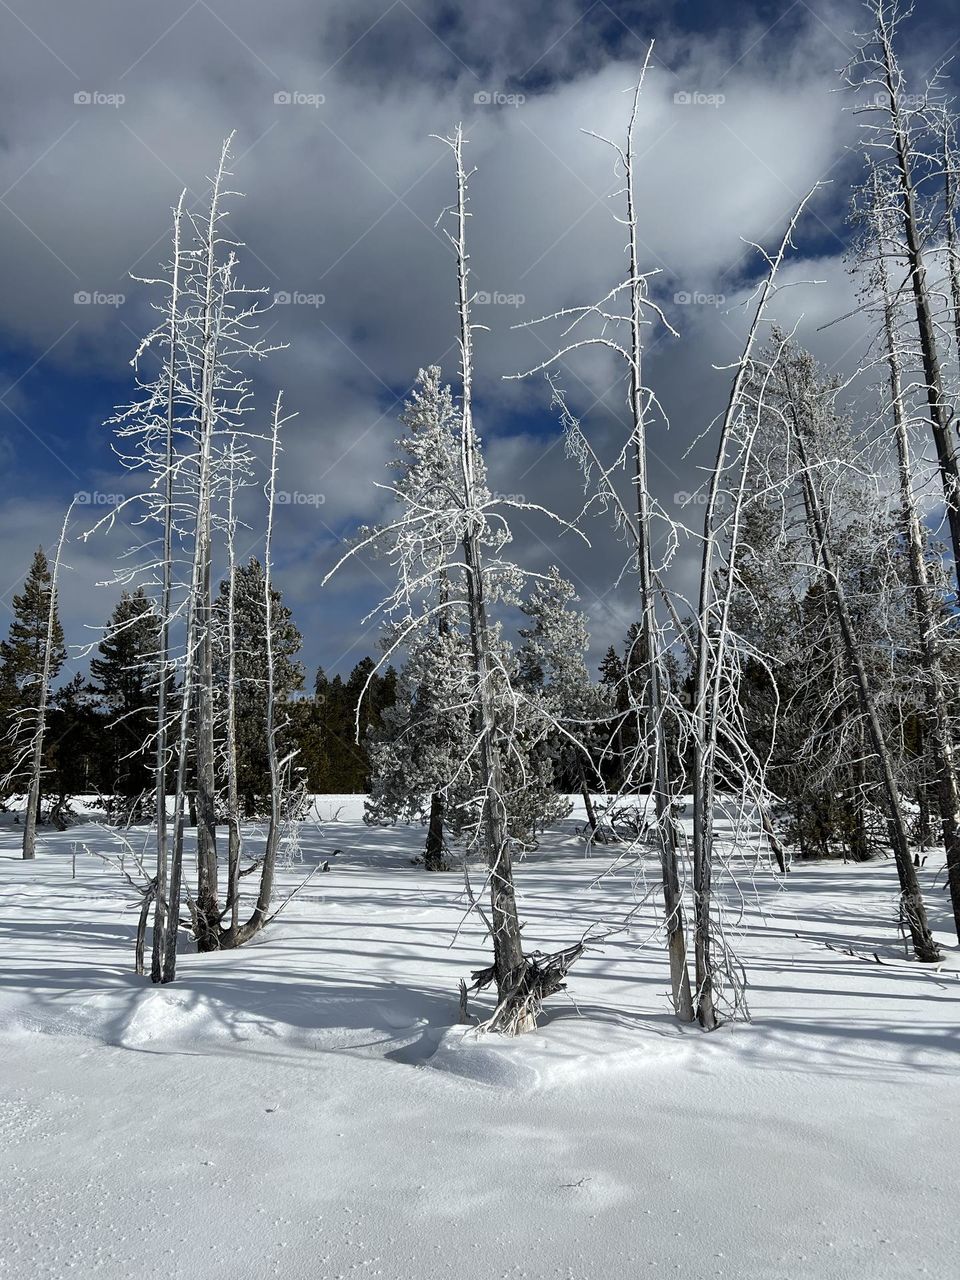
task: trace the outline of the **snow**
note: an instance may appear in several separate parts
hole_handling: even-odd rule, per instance
[[[0,1151],[0,1277],[340,1277],[603,1280],[621,1276],[870,1278],[955,1275],[960,1228],[951,1207],[960,1147],[956,1124],[960,969],[935,856],[921,872],[946,961],[936,969],[907,959],[895,925],[896,877],[892,863],[799,865],[782,884],[766,870],[746,883],[746,931],[736,944],[749,969],[752,1022],[707,1035],[676,1025],[668,1007],[666,959],[653,931],[658,901],[582,959],[536,1033],[508,1042],[456,1025],[458,980],[489,960],[478,920],[466,917],[461,873],[430,875],[413,863],[423,830],[365,828],[360,797],[321,797],[322,825],[304,828],[303,858],[280,876],[287,889],[329,859],[256,943],[235,953],[181,956],[178,983],[161,989],[131,973],[136,899],[115,868],[81,849],[117,855],[116,839],[91,822],[62,833],[42,829],[36,863],[18,860],[19,827],[0,826]],[[644,890],[628,868],[595,883],[609,859],[602,851],[583,857],[579,809],[517,868],[528,946],[548,950],[576,940],[589,925],[621,923]]]

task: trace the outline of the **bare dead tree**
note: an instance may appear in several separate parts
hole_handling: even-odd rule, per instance
[[[230,928],[236,932],[239,923],[240,868],[242,841],[239,814],[236,717],[236,585],[237,573],[236,544],[237,518],[235,510],[240,459],[236,437],[232,437],[227,447],[227,509],[226,513],[227,585],[228,592],[224,641],[227,657],[225,700],[224,752],[226,783],[226,820],[228,836],[228,855],[227,890],[224,911],[230,918]],[[247,462],[245,453],[242,462]]]
[[[479,534],[482,527],[477,478],[477,444],[473,419],[473,327],[470,312],[470,270],[466,236],[469,175],[464,165],[462,127],[443,141],[453,152],[457,182],[454,232],[443,229],[455,252],[457,274],[461,391],[460,453],[464,507],[462,547],[466,575],[469,627],[480,722],[479,760],[483,790],[483,820],[490,889],[490,925],[494,956],[492,972],[473,975],[479,987],[495,980],[499,1005],[490,1022],[490,1028],[516,1034],[534,1027],[542,1000],[560,985],[571,960],[541,968],[525,957],[515,896],[511,844],[508,832],[504,782],[499,748],[495,685],[498,675],[493,656],[487,611],[485,578]]]
[[[936,311],[925,259],[927,240],[917,184],[938,163],[934,143],[928,137],[927,123],[938,76],[933,77],[922,94],[911,96],[895,47],[899,28],[913,10],[898,0],[866,0],[875,25],[846,69],[846,82],[857,91],[874,91],[873,100],[853,108],[862,117],[863,143],[879,169],[893,175],[886,198],[891,216],[887,226],[899,225],[899,236],[913,299],[931,429],[937,453],[956,574],[960,574],[960,472],[951,403],[947,395],[937,338]]]
[[[232,136],[225,141],[213,182],[205,226],[198,251],[200,309],[200,396],[197,426],[200,438],[198,464],[198,514],[196,532],[199,572],[194,581],[197,594],[194,610],[195,638],[199,649],[194,697],[197,800],[197,861],[198,879],[195,920],[199,932],[198,943],[201,950],[213,946],[219,914],[217,876],[215,752],[214,715],[212,564],[212,530],[213,440],[218,418],[217,403],[218,360],[222,312],[223,275],[217,255],[221,239],[218,225],[223,215],[221,205]]]
[[[264,557],[264,628],[266,659],[265,679],[266,695],[265,735],[270,783],[270,812],[265,847],[261,862],[258,894],[252,913],[244,923],[237,923],[239,908],[239,887],[235,890],[231,925],[218,933],[218,945],[224,949],[241,946],[261,931],[269,918],[274,886],[277,858],[285,818],[284,775],[289,772],[292,755],[279,759],[274,645],[273,588],[273,548],[277,469],[282,428],[293,415],[282,416],[282,394],[278,394],[271,419],[269,471],[265,491],[267,502],[267,520]]]
[[[726,686],[738,687],[737,674],[731,670],[731,608],[738,567],[739,535],[753,448],[762,416],[765,376],[761,376],[755,404],[746,393],[757,337],[775,288],[779,271],[805,207],[820,187],[818,183],[799,205],[788,226],[777,252],[772,257],[760,249],[767,266],[767,276],[756,292],[757,303],[720,426],[716,458],[707,489],[702,539],[691,734],[693,757],[693,860],[697,1018],[704,1029],[713,1029],[718,1022],[715,1000],[716,969],[713,953],[716,930],[712,916],[712,887],[717,766],[721,734],[729,745],[736,742],[746,767],[738,770],[746,787],[762,792],[754,775],[760,772],[749,743],[724,709]],[[730,452],[740,443],[733,463],[740,475],[730,513],[724,517],[719,510],[725,478],[731,466]],[[725,541],[723,573],[718,579],[721,540]],[[740,701],[736,691],[729,701],[735,709]],[[765,809],[766,799],[761,793],[757,802]]]
[[[155,770],[155,817],[157,832],[157,858],[154,888],[155,902],[150,977],[154,983],[162,982],[168,923],[168,859],[167,780],[169,764],[168,731],[168,694],[170,679],[171,619],[173,608],[173,562],[176,402],[178,375],[178,346],[180,319],[181,233],[185,195],[183,190],[174,212],[171,274],[167,334],[166,415],[162,481],[163,485],[160,614],[159,650],[157,656],[157,700]]]
[[[51,656],[53,651],[57,612],[57,593],[63,550],[66,540],[69,521],[76,499],[68,507],[62,524],[51,572],[45,641],[40,669],[37,673],[37,704],[29,713],[32,731],[28,752],[29,765],[26,808],[22,846],[22,859],[33,860],[36,856],[36,834],[43,767],[43,747],[46,724],[51,672]]]
[[[551,955],[524,951],[514,882],[513,853],[522,838],[511,830],[528,781],[517,732],[529,710],[527,700],[511,682],[508,654],[488,611],[492,600],[518,602],[517,590],[527,575],[501,553],[512,537],[503,508],[519,508],[559,520],[544,508],[519,498],[491,494],[486,484],[484,460],[473,417],[473,331],[469,258],[467,244],[469,174],[464,165],[462,128],[439,140],[453,153],[457,186],[456,203],[441,214],[440,222],[452,217],[453,228],[443,227],[456,262],[460,380],[459,411],[454,413],[449,388],[441,388],[439,368],[422,369],[403,420],[422,419],[423,431],[412,432],[401,444],[407,456],[396,484],[382,486],[396,497],[400,515],[385,525],[361,532],[351,547],[325,577],[324,583],[350,558],[369,546],[388,558],[396,571],[396,589],[373,610],[389,623],[389,640],[376,670],[401,646],[421,647],[428,630],[444,653],[458,653],[453,628],[435,628],[438,615],[463,620],[469,644],[467,666],[455,662],[449,673],[451,739],[466,739],[443,790],[445,800],[455,796],[467,849],[483,851],[490,912],[468,883],[469,912],[480,913],[492,942],[494,963],[473,973],[473,990],[497,989],[497,1006],[481,1028],[513,1035],[534,1027],[544,1000],[562,988],[568,971],[583,950],[580,942]],[[508,766],[520,779],[508,787]],[[462,1008],[469,995],[463,985]]]
[[[158,864],[152,972],[154,982],[174,979],[181,903],[186,818],[194,797],[186,793],[192,764],[199,792],[197,897],[187,896],[193,930],[200,950],[216,949],[223,922],[217,894],[215,737],[211,576],[214,534],[233,527],[233,484],[249,460],[249,447],[237,443],[258,438],[242,425],[252,408],[252,386],[241,367],[276,350],[258,336],[264,290],[243,288],[236,280],[236,245],[226,230],[230,140],[226,139],[201,216],[185,210],[183,195],[174,214],[173,255],[160,279],[143,281],[163,289],[162,321],[141,343],[133,359],[139,396],[113,417],[120,459],[129,471],[146,473],[148,483],[97,523],[94,530],[113,528],[121,511],[140,509],[139,521],[161,528],[159,543],[147,540],[127,553],[115,579],[126,584],[139,577],[160,588],[161,638],[158,657],[158,718],[153,740],[157,760]],[[176,747],[173,816],[168,824],[164,780]],[[178,705],[171,713],[168,687],[176,673],[181,677]],[[160,356],[160,374],[146,377],[149,362]],[[227,492],[226,520],[218,503]],[[239,862],[231,841],[232,870]],[[174,635],[181,651],[174,654]]]
[[[883,221],[879,175],[873,174],[873,229],[876,243],[877,279],[882,309],[883,331],[889,375],[890,399],[896,439],[901,505],[902,534],[907,547],[927,711],[926,732],[930,742],[937,779],[937,794],[955,927],[960,940],[960,795],[949,708],[950,700],[943,667],[943,651],[932,602],[932,596],[914,487],[910,442],[908,431],[909,418],[904,390],[903,359],[898,333],[896,300],[892,291],[888,262],[889,245]]]
[[[960,161],[956,136],[956,121],[951,111],[944,106],[937,114],[941,136],[944,191],[944,207],[943,214],[946,238],[947,266],[950,284],[950,296],[956,359],[960,364],[960,240],[957,229],[958,165]]]
[[[571,353],[592,345],[611,350],[627,364],[631,434],[626,450],[632,463],[635,510],[629,524],[635,539],[640,625],[644,731],[641,737],[637,774],[649,776],[653,810],[651,826],[660,857],[673,1006],[679,1019],[691,1022],[693,1009],[686,952],[686,934],[678,853],[678,837],[664,726],[666,711],[663,672],[663,642],[656,615],[656,593],[652,552],[654,505],[649,486],[647,438],[659,405],[643,378],[644,331],[652,315],[676,335],[649,291],[649,280],[656,272],[641,272],[637,177],[636,130],[643,85],[654,49],[651,41],[635,89],[624,143],[585,130],[613,150],[623,181],[624,216],[614,215],[626,232],[627,276],[597,303],[570,308],[528,323],[538,325],[551,320],[567,320],[563,344],[547,359],[517,377],[545,371]],[[599,468],[602,505],[610,506],[610,468]],[[583,322],[592,319],[599,324],[601,332],[583,337],[571,334]],[[583,454],[583,434],[577,423],[575,450]],[[620,506],[613,503],[619,524]]]
[[[818,558],[842,640],[848,665],[853,676],[870,743],[878,766],[887,803],[888,828],[900,885],[901,912],[918,959],[932,962],[941,960],[941,952],[931,933],[922,894],[910,851],[903,806],[892,756],[884,735],[875,694],[864,663],[860,643],[849,607],[842,574],[838,566],[829,524],[818,484],[820,460],[816,453],[816,418],[821,408],[815,395],[804,394],[807,389],[795,383],[788,362],[784,368],[785,404],[780,412],[789,441],[796,452],[797,468],[817,542]]]

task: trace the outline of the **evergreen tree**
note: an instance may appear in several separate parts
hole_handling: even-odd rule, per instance
[[[98,647],[99,656],[91,659],[90,668],[92,687],[106,710],[108,718],[106,785],[111,794],[121,800],[123,811],[132,817],[131,806],[151,808],[154,773],[154,755],[151,737],[156,727],[157,666],[160,625],[153,603],[139,587],[134,593],[123,592],[110,620],[105,637]]]
[[[383,713],[380,724],[370,733],[371,785],[363,820],[371,824],[389,825],[399,821],[420,821],[428,824],[424,861],[428,870],[446,869],[444,854],[448,838],[458,834],[467,815],[466,808],[476,779],[469,758],[473,734],[468,709],[470,687],[469,644],[463,631],[448,616],[441,625],[423,629],[411,636],[407,658],[396,681],[396,699]]]
[[[80,672],[52,695],[48,714],[49,740],[48,756],[51,772],[48,790],[55,796],[54,809],[64,812],[70,797],[108,791],[112,785],[114,758],[110,744],[113,734],[110,717],[99,708],[97,698]]]
[[[609,709],[604,688],[595,686],[590,679],[585,658],[590,641],[585,616],[571,607],[577,599],[573,586],[552,565],[545,580],[539,580],[521,607],[531,624],[519,631],[523,642],[518,655],[520,688],[534,692],[548,721],[547,737],[556,788],[564,792],[577,790],[582,793],[591,830],[596,834],[598,826],[591,795],[599,779],[593,756],[602,719]]]
[[[268,706],[265,680],[266,654],[264,569],[257,557],[252,557],[246,565],[237,565],[234,598],[236,734],[237,776],[241,812],[250,819],[264,813],[269,793],[269,767],[264,730]],[[296,656],[302,647],[302,637],[278,588],[271,586],[275,698],[279,714],[277,734],[280,758],[287,755],[294,743],[294,719],[289,710],[293,696],[303,688],[304,670]],[[214,607],[214,664],[216,684],[223,702],[227,672],[226,625],[230,582],[223,580]]]
[[[13,616],[7,640],[0,642],[0,708],[4,716],[2,758],[3,768],[0,785],[6,795],[25,783],[24,756],[33,735],[33,722],[37,713],[47,640],[51,585],[51,571],[44,549],[40,546],[35,553],[23,589],[13,597]],[[59,609],[55,607],[49,661],[49,677],[52,682],[58,675],[67,656]]]

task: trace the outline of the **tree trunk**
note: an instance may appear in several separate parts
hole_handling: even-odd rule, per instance
[[[926,731],[938,779],[937,793],[948,871],[948,878],[955,928],[960,940],[960,798],[949,710],[949,698],[943,671],[940,644],[937,636],[919,518],[913,490],[911,459],[902,391],[902,373],[895,332],[895,311],[889,288],[883,252],[885,239],[880,233],[881,268],[884,292],[884,312],[892,405],[897,439],[903,532],[907,543],[927,707]]]
[[[262,930],[268,919],[273,892],[276,862],[279,849],[283,816],[281,798],[282,783],[277,744],[276,685],[273,627],[272,554],[277,465],[280,430],[284,420],[281,413],[283,397],[278,393],[272,423],[270,472],[266,489],[268,508],[264,566],[264,615],[267,701],[265,723],[265,731],[270,781],[270,816],[257,900],[253,912],[246,922],[217,932],[217,945],[224,948],[241,946]]]
[[[740,464],[740,480],[730,528],[724,594],[718,601],[714,578],[719,536],[716,518],[722,477],[728,465],[728,452],[742,407],[742,397],[756,340],[777,275],[802,212],[817,189],[816,185],[800,204],[789,223],[776,257],[768,258],[769,268],[736,371],[723,417],[704,515],[698,602],[692,744],[693,766],[693,863],[697,1018],[706,1031],[718,1026],[714,987],[712,881],[718,740],[721,729],[721,703],[725,653],[729,640],[729,622],[735,578],[734,569],[738,547],[740,519],[755,433],[751,434]]]
[[[36,856],[36,828],[39,818],[43,756],[43,743],[46,726],[46,715],[49,693],[51,659],[54,637],[57,603],[57,593],[61,558],[69,520],[76,498],[69,505],[63,521],[52,571],[46,633],[42,664],[38,673],[39,683],[36,721],[31,749],[31,769],[27,800],[22,850],[23,860],[34,860]]]
[[[914,150],[898,89],[898,66],[890,32],[883,14],[879,14],[878,28],[901,200],[903,228],[912,287],[932,432],[937,454],[955,563],[955,578],[960,572],[960,473],[951,421],[952,411],[946,396],[936,337],[936,331],[923,253],[923,244],[917,208],[917,198],[913,174]]]
[[[447,141],[454,153],[457,171],[456,235],[450,235],[457,262],[462,394],[460,444],[465,526],[462,539],[472,659],[479,723],[479,767],[482,790],[481,830],[489,873],[493,966],[474,974],[478,989],[495,980],[498,1006],[488,1026],[515,1035],[533,1028],[542,999],[560,986],[557,974],[573,961],[575,954],[552,970],[527,960],[524,954],[514,889],[512,855],[501,760],[496,702],[493,683],[496,678],[486,606],[485,583],[479,536],[485,517],[478,505],[477,472],[477,444],[472,415],[472,326],[470,318],[469,270],[466,237],[467,175],[463,167],[462,132],[459,126],[453,139]]]
[[[591,840],[599,840],[602,844],[606,842],[598,819],[589,786],[586,778],[581,767],[580,776],[580,789],[584,804]]]
[[[761,802],[758,806],[762,829],[767,838],[781,873],[786,873],[789,868],[785,849],[776,832],[772,817],[768,807],[765,803]]]
[[[198,612],[199,650],[196,697],[197,853],[198,877],[197,908],[199,935],[197,940],[199,950],[215,949],[219,916],[217,876],[215,758],[213,711],[213,692],[211,576],[209,525],[205,537],[204,566]]]
[[[36,831],[40,801],[40,779],[38,771],[35,767],[31,775],[27,797],[27,804],[25,816],[22,849],[22,856],[24,860],[34,860],[36,856]]]
[[[174,214],[173,257],[171,286],[165,455],[162,583],[161,588],[159,649],[157,661],[158,680],[155,767],[155,815],[157,827],[157,867],[155,881],[155,902],[151,962],[151,981],[156,984],[162,982],[168,928],[177,928],[168,915],[169,856],[167,814],[167,756],[168,748],[167,703],[170,650],[170,622],[173,582],[172,546],[173,532],[174,458],[175,454],[174,437],[180,296],[180,231],[185,191]]]
[[[435,791],[431,797],[431,801],[424,860],[426,870],[433,872],[446,870],[443,853],[444,853],[443,831],[444,827],[444,797],[440,791]]]
[[[651,793],[655,812],[662,878],[673,1009],[682,1022],[692,1021],[694,1013],[686,951],[686,930],[679,876],[677,835],[663,718],[665,706],[655,609],[655,591],[651,545],[651,514],[647,459],[647,405],[642,376],[645,282],[639,268],[639,242],[634,163],[634,134],[641,88],[652,49],[651,45],[634,97],[625,153],[625,190],[627,206],[630,318],[630,406],[633,428],[634,489],[636,506],[637,560],[644,670],[646,723],[644,735],[649,746],[652,771]]]

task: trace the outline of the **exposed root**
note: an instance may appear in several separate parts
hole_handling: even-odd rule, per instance
[[[498,1005],[489,1019],[480,1025],[479,1030],[492,1031],[513,1036],[535,1029],[544,1001],[550,996],[565,989],[565,979],[569,970],[583,952],[585,945],[581,942],[547,956],[537,952],[526,958],[523,965],[513,972],[501,987]],[[480,992],[497,981],[495,965],[472,972],[473,984],[470,990]],[[460,1003],[461,1019],[466,1020],[467,988],[462,982]]]

